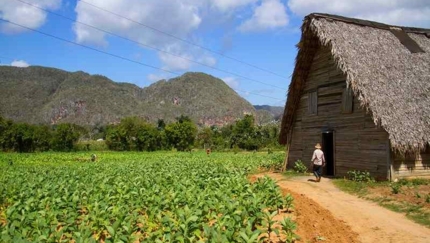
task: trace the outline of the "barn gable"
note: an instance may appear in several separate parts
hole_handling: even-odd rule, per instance
[[[338,141],[335,157],[337,170],[343,169],[342,160],[355,159],[354,153],[365,160],[362,164],[370,164],[366,168],[382,174],[392,170],[394,158],[399,154],[424,152],[430,141],[430,30],[405,27],[391,26],[379,23],[325,14],[311,14],[305,18],[302,28],[302,37],[298,47],[298,53],[282,121],[280,143],[288,145],[290,160],[307,155],[312,139],[313,143],[321,141],[321,131],[333,129],[337,130],[335,140]],[[360,166],[345,162],[345,170]],[[430,169],[427,164],[421,162],[421,168]],[[354,150],[343,149],[342,146],[355,147]],[[353,141],[348,142],[348,138],[357,138]],[[341,153],[346,153],[345,158],[341,158]]]

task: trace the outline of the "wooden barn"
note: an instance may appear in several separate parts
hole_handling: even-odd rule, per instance
[[[298,46],[298,53],[285,107],[279,140],[287,149],[286,161],[291,169],[297,160],[302,160],[305,164],[309,164],[316,143],[322,143],[327,163],[323,173],[328,176],[345,176],[349,170],[369,171],[373,177],[391,180],[395,178],[417,176],[430,176],[430,29],[393,26],[375,22],[326,14],[313,13],[305,17],[302,27],[302,36]]]

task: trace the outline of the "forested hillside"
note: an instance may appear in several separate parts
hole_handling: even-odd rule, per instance
[[[256,115],[254,107],[218,78],[202,73],[187,73],[179,77],[168,80],[162,80],[142,89],[134,84],[122,83],[117,83],[101,75],[92,75],[82,72],[68,72],[58,69],[35,66],[24,68],[0,66],[0,85],[2,94],[0,98],[0,115],[18,122],[25,122],[39,124],[56,124],[65,122],[88,126],[95,126],[116,123],[125,117],[135,116],[144,118],[151,123],[161,119],[172,121],[180,115],[187,115],[198,125],[216,125],[221,126],[241,118],[246,114]]]

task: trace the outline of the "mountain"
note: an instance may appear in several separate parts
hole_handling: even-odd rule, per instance
[[[284,111],[284,107],[279,106],[259,105],[255,105],[254,108],[255,108],[257,112],[257,116],[259,117],[261,121],[269,119],[274,120],[280,120],[282,116]]]
[[[247,101],[241,97],[220,79],[203,73],[187,73],[179,77],[168,80],[162,80],[142,89],[133,84],[123,83],[117,83],[101,75],[92,75],[82,72],[68,72],[58,69],[35,66],[24,68],[0,66],[0,87],[2,95],[0,97],[0,115],[18,122],[53,124],[67,122],[83,125],[101,125],[119,122],[122,117],[135,116],[142,117],[153,123],[161,118],[167,121],[172,121],[180,115],[187,115],[200,125],[223,125],[232,122],[246,114],[256,114],[254,107]]]

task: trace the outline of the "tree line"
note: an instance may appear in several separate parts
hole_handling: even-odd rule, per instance
[[[167,123],[160,119],[156,124],[149,123],[141,118],[135,117],[124,118],[117,124],[110,125],[89,129],[74,124],[64,123],[56,125],[35,125],[24,123],[17,123],[0,117],[0,150],[4,151],[27,152],[58,151],[73,151],[77,149],[77,143],[84,143],[94,137],[103,138],[109,150],[120,151],[150,151],[175,149],[179,151],[188,151],[194,148],[202,148],[216,150],[257,150],[263,148],[280,148],[277,140],[279,133],[279,124],[269,124],[262,126],[256,125],[253,115],[245,115],[245,117],[232,124],[221,127],[212,126],[199,129],[189,117],[185,116],[178,117],[175,122]],[[99,134],[94,136],[94,130]]]

